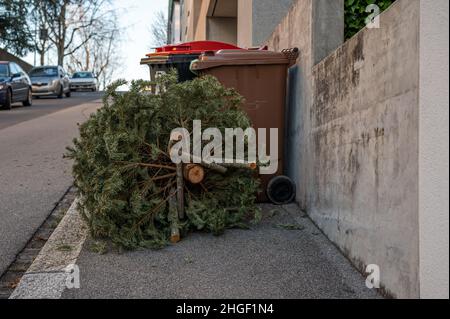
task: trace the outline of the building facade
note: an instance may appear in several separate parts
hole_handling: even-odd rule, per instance
[[[169,43],[176,43],[206,40],[219,41],[237,45],[241,47],[252,47],[262,45],[289,10],[294,0],[281,0],[277,1],[269,0],[171,0],[169,6]]]
[[[33,66],[19,58],[9,53],[5,50],[0,48],[0,61],[11,61],[17,63],[24,71],[29,72],[30,72],[33,67]]]

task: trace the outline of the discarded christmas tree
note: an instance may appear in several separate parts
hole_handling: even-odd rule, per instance
[[[73,172],[80,197],[79,208],[95,238],[106,238],[124,249],[133,249],[141,247],[162,248],[178,235],[184,236],[195,230],[207,231],[219,235],[229,228],[244,227],[259,214],[255,201],[259,183],[254,171],[246,167],[231,167],[191,164],[181,166],[173,163],[170,157],[170,136],[173,129],[185,128],[192,133],[193,120],[202,120],[202,125],[221,129],[239,127],[245,129],[250,126],[249,119],[241,109],[242,99],[234,90],[225,89],[214,77],[204,77],[183,83],[177,83],[177,74],[171,73],[160,78],[155,86],[160,89],[158,94],[149,94],[146,89],[152,84],[142,81],[133,82],[129,92],[117,93],[116,89],[127,82],[120,80],[107,89],[104,99],[104,106],[84,124],[80,126],[80,136],[69,149],[68,156],[74,160]],[[184,180],[180,185],[180,178]]]

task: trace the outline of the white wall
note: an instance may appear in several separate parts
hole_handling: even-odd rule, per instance
[[[420,103],[419,112],[419,208],[420,236],[420,298],[449,298],[449,150],[449,19],[449,0],[420,0],[420,88],[419,99]]]

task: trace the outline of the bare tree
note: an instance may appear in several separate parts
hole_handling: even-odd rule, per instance
[[[158,11],[155,15],[155,17],[154,21],[151,26],[152,41],[151,46],[151,47],[158,46],[163,46],[167,44],[168,42],[168,20],[164,12],[163,11]]]
[[[102,30],[98,27],[100,21],[112,13],[109,9],[110,0],[40,0],[44,16],[44,20],[48,28],[48,39],[55,47],[57,52],[58,64],[63,65],[65,57],[72,55]],[[84,33],[88,36],[80,36],[80,33]],[[88,29],[90,32],[86,33]]]
[[[115,49],[122,40],[122,33],[118,25],[117,14],[111,13],[108,17],[98,21],[89,28],[80,31],[79,35],[80,39],[76,42],[82,43],[82,47],[75,51],[70,46],[68,51],[74,51],[68,57],[70,63],[66,66],[70,73],[78,71],[92,71],[96,76],[102,88],[105,88],[111,81],[114,76],[119,70],[120,62],[121,58]],[[101,30],[101,32],[96,32],[90,28]]]
[[[34,49],[36,53],[40,55],[40,64],[41,66],[45,64],[45,57],[46,53],[50,50],[51,44],[48,38],[48,31],[49,27],[45,18],[45,6],[41,5],[44,3],[40,0],[33,0],[30,14],[30,18],[31,22],[34,27]]]

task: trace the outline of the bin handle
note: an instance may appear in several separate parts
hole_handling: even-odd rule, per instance
[[[300,50],[296,47],[294,48],[286,49],[282,50],[282,52],[290,61],[290,66],[293,66],[296,62],[299,56],[300,52]]]

